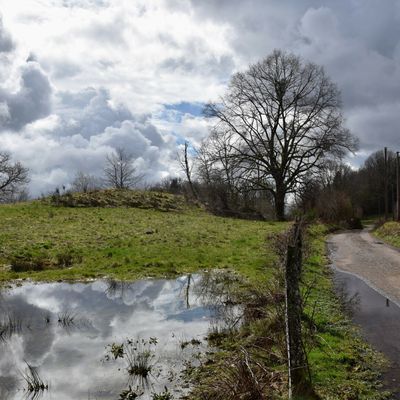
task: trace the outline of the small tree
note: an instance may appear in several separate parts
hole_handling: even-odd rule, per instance
[[[77,192],[88,193],[86,192],[92,191],[99,188],[101,186],[99,180],[99,179],[94,176],[89,174],[85,174],[84,172],[80,171],[79,170],[76,174],[74,179],[72,183],[72,191]]]
[[[185,174],[187,179],[191,194],[193,198],[197,199],[198,195],[193,183],[192,179],[192,175],[193,163],[190,162],[188,152],[189,144],[186,140],[184,143],[184,147],[182,153],[183,154],[178,153],[178,160],[182,170]]]
[[[22,193],[24,190],[24,185],[29,182],[28,173],[30,171],[19,162],[12,162],[10,153],[6,152],[0,152],[0,202],[6,202],[19,197],[19,193]]]
[[[114,152],[107,155],[106,160],[106,165],[104,169],[105,179],[106,184],[114,188],[119,189],[124,189],[131,188],[137,185],[143,179],[143,175],[137,174],[136,169],[133,165],[133,156],[121,148],[117,148]]]

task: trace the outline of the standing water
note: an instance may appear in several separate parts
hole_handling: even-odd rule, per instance
[[[142,394],[139,399],[151,399],[154,393],[163,392],[166,386],[176,397],[185,385],[179,378],[179,373],[186,362],[192,362],[194,356],[205,346],[203,340],[213,319],[213,310],[194,294],[193,285],[202,278],[196,275],[189,286],[190,277],[183,277],[176,280],[146,280],[129,283],[98,281],[89,284],[79,283],[69,284],[65,283],[27,284],[3,290],[0,294],[0,398],[6,400],[34,398],[65,400],[78,399],[130,399],[129,390]],[[180,382],[175,386],[170,382]]]
[[[351,303],[351,315],[354,322],[361,327],[361,331],[365,339],[376,349],[384,353],[391,363],[390,368],[384,373],[384,388],[393,391],[391,399],[400,399],[400,343],[398,334],[400,330],[400,309],[397,305],[370,286],[360,278],[352,274],[334,268],[334,274],[336,282],[336,287],[340,294],[345,296],[345,300]]]

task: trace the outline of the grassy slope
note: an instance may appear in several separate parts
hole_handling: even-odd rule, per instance
[[[267,234],[273,234],[284,229],[285,224],[229,219],[212,216],[199,209],[165,212],[133,208],[74,208],[56,207],[36,202],[16,205],[5,205],[0,207],[0,280],[4,280],[28,277],[37,280],[80,279],[108,276],[123,279],[133,279],[146,276],[163,276],[217,267],[222,268],[231,267],[250,277],[258,277],[265,264],[265,259],[270,260],[273,256],[272,250],[265,247],[265,238]],[[6,267],[15,256],[36,259],[44,259],[47,265],[44,271],[14,273]],[[79,254],[71,268],[59,268],[55,266],[58,254],[66,253]]]
[[[400,223],[398,222],[386,222],[385,224],[380,227],[376,230],[375,230],[373,234],[388,243],[394,246],[399,247],[400,247]]]

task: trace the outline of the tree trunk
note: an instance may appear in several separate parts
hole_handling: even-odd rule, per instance
[[[275,211],[276,217],[278,221],[284,221],[285,219],[285,196],[286,194],[284,190],[278,187],[274,196],[275,204]]]
[[[189,164],[188,153],[188,147],[189,145],[187,141],[185,141],[184,148],[184,166],[186,175],[188,182],[193,198],[197,200],[198,198],[198,196],[191,179],[191,169]]]

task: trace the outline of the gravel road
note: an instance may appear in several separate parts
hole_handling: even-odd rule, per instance
[[[339,269],[356,275],[382,294],[389,298],[398,305],[400,305],[400,254],[399,250],[392,248],[370,234],[368,229],[361,231],[349,231],[329,236],[328,247],[330,251],[330,257],[334,266]]]

